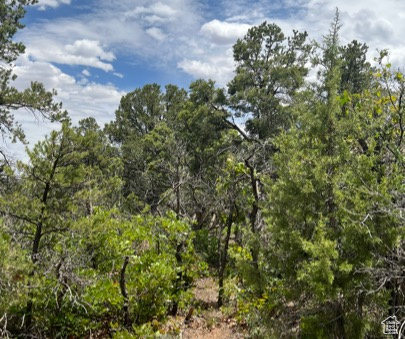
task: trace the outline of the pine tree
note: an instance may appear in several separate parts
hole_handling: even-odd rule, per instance
[[[13,38],[18,31],[25,26],[20,22],[26,12],[25,6],[34,5],[38,0],[18,0],[14,1],[2,0],[0,3],[0,100],[0,133],[3,138],[8,137],[14,141],[19,140],[24,141],[24,133],[20,125],[14,121],[13,111],[23,108],[35,114],[39,112],[43,117],[53,120],[59,119],[66,114],[60,111],[61,105],[53,102],[53,96],[57,93],[54,91],[50,92],[46,91],[43,85],[38,82],[32,82],[30,88],[23,91],[19,91],[10,84],[17,78],[13,73],[13,63],[20,54],[24,53],[25,47],[22,43],[13,41]],[[1,148],[0,152],[7,162],[6,155]]]

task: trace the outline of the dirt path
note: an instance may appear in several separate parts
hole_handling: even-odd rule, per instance
[[[237,339],[245,337],[239,328],[238,328],[235,320],[226,316],[219,310],[216,307],[218,292],[217,282],[211,278],[202,278],[197,281],[193,291],[194,297],[194,309],[193,314],[187,322],[184,321],[185,317],[176,317],[176,319],[171,319],[172,325],[169,324],[170,327],[176,327],[176,322],[180,333],[176,338],[187,339]]]
[[[186,328],[182,331],[182,338],[187,339],[219,339],[236,338],[231,325],[237,325],[224,317],[220,310],[216,309],[216,305],[218,293],[217,283],[211,278],[204,278],[197,281],[194,291],[195,301],[202,310],[201,314],[192,317]]]

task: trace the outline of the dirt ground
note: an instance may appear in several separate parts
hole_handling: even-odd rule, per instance
[[[241,330],[234,319],[225,316],[216,306],[218,291],[217,282],[211,278],[202,278],[197,281],[193,291],[195,302],[195,310],[193,306],[192,314],[187,322],[185,320],[186,316],[180,316],[170,319],[167,324],[168,329],[177,329],[178,335],[174,336],[167,336],[167,338],[196,339],[237,339],[245,337]]]

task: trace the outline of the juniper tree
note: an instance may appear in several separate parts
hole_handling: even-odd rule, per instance
[[[380,257],[386,257],[393,249],[397,249],[401,235],[399,214],[386,212],[403,178],[403,170],[388,161],[390,142],[384,140],[381,148],[377,130],[382,127],[390,135],[399,131],[400,127],[386,122],[391,120],[390,103],[386,101],[380,102],[375,95],[380,91],[365,91],[360,95],[347,93],[339,95],[340,73],[342,60],[339,56],[338,34],[339,22],[337,17],[329,34],[325,39],[320,62],[323,67],[320,73],[320,91],[301,92],[301,99],[295,107],[297,119],[290,131],[281,134],[276,142],[280,150],[273,160],[279,174],[278,179],[270,184],[267,209],[270,243],[266,256],[270,261],[265,271],[271,282],[267,295],[274,305],[283,300],[282,305],[289,304],[289,313],[270,319],[280,326],[280,332],[299,331],[303,337],[314,337],[358,338],[379,333],[379,322],[386,310],[386,291],[378,288],[373,270],[377,271],[381,264]],[[366,154],[358,141],[363,137],[368,146]],[[356,100],[356,104],[341,108],[348,102]],[[379,317],[371,315],[370,310],[378,310]],[[379,108],[380,113],[376,113],[376,104]]]

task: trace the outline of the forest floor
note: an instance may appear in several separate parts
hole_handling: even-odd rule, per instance
[[[218,289],[217,282],[212,278],[202,278],[197,281],[193,290],[194,299],[193,310],[189,310],[193,315],[185,322],[186,315],[174,317],[170,318],[165,326],[170,334],[175,328],[179,334],[175,336],[166,335],[166,338],[197,339],[237,339],[246,337],[243,331],[232,316],[226,316],[221,310],[216,307],[217,303]]]

